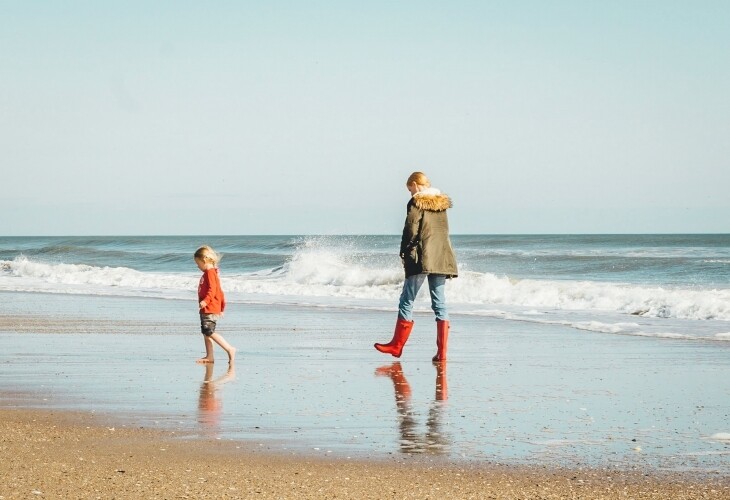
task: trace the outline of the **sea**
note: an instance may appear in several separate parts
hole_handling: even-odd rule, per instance
[[[516,322],[563,326],[604,335],[642,336],[722,344],[730,342],[730,235],[726,234],[646,235],[453,235],[452,240],[459,266],[459,276],[447,282],[447,299],[451,316],[482,316]],[[0,237],[0,291],[33,293],[194,300],[200,274],[191,257],[198,246],[209,244],[222,254],[221,279],[229,303],[395,311],[403,279],[397,235],[286,235],[278,236],[134,236]],[[429,311],[427,291],[422,290],[415,309]]]

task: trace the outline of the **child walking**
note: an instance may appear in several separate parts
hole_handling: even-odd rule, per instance
[[[206,353],[205,357],[199,359],[196,363],[205,364],[214,362],[213,342],[217,343],[228,354],[230,366],[234,363],[236,351],[221,335],[215,332],[217,321],[223,314],[226,305],[223,291],[220,285],[218,269],[219,256],[210,246],[202,246],[194,253],[194,259],[199,269],[203,272],[198,287],[198,296],[200,312],[201,329],[204,339]]]

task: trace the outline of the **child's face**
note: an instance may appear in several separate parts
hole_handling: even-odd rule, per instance
[[[195,259],[195,262],[200,270],[203,271],[204,271],[210,267],[210,264],[206,263],[204,260],[200,259]]]

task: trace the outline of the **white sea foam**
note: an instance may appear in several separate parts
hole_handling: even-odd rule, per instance
[[[730,443],[730,433],[726,433],[722,432],[720,433],[716,433],[712,435],[708,438],[710,440],[724,442],[726,443]]]
[[[198,277],[191,275],[168,274],[160,273],[146,273],[123,267],[101,267],[86,265],[45,263],[31,260],[21,255],[12,261],[0,261],[0,268],[16,280],[2,279],[2,289],[13,290],[15,286],[26,290],[34,286],[45,285],[40,287],[48,291],[66,291],[63,287],[55,287],[51,285],[83,285],[88,286],[84,293],[97,293],[101,288],[112,287],[139,289],[193,289],[197,287]]]
[[[730,290],[695,290],[676,288],[649,287],[623,284],[579,281],[517,280],[486,273],[465,272],[449,286],[449,299],[453,301],[476,304],[482,303],[512,305],[531,308],[614,311],[642,316],[702,320],[714,319],[730,321]]]
[[[402,279],[402,271],[395,268],[370,268],[356,262],[350,262],[346,255],[333,251],[322,250],[314,252],[298,252],[286,267],[288,280],[303,285],[324,285],[354,287],[369,287],[383,285],[398,285]]]
[[[730,336],[725,337],[721,334],[709,335],[697,333],[693,335],[659,330],[655,331],[648,331],[648,326],[630,322],[620,322],[610,323],[593,320],[586,321],[563,319],[545,319],[545,316],[539,317],[533,314],[525,313],[520,314],[497,310],[476,310],[465,313],[476,315],[537,324],[566,326],[578,330],[602,333],[607,333],[630,336],[684,340],[695,340],[699,339],[723,341],[730,341]],[[587,313],[593,315],[596,313]]]
[[[588,322],[579,322],[567,323],[567,325],[580,330],[592,331],[606,333],[612,333],[635,332],[639,329],[639,325],[635,323],[615,323],[609,324],[597,321],[590,321]]]
[[[486,273],[462,271],[458,279],[448,281],[447,292],[449,303],[467,310],[519,309],[519,313],[533,321],[540,321],[543,311],[599,311],[633,315],[637,317],[697,320],[715,320],[730,321],[730,289],[705,289],[667,288],[591,281],[517,280]],[[358,299],[365,304],[371,300],[397,301],[403,277],[398,263],[360,262],[351,253],[311,248],[296,253],[285,266],[265,272],[233,275],[222,272],[223,287],[232,299],[246,300],[248,295],[310,298],[314,297]],[[11,261],[0,261],[0,290],[48,291],[66,293],[163,295],[175,297],[193,295],[199,278],[196,270],[185,273],[160,273],[142,272],[124,267],[102,267],[43,262],[20,256]],[[610,323],[578,321],[569,323],[575,328],[611,333],[634,332],[639,328],[633,323]],[[727,339],[727,334],[714,332],[718,339]],[[420,300],[428,296],[424,287]]]

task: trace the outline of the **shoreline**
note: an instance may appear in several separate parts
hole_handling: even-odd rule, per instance
[[[574,469],[487,464],[471,465],[428,462],[417,457],[410,459],[336,459],[307,456],[290,456],[258,450],[252,443],[211,439],[180,439],[174,432],[124,427],[110,427],[106,417],[83,412],[0,408],[0,448],[4,457],[0,464],[0,472],[5,479],[0,487],[0,498],[55,497],[88,497],[143,496],[147,498],[193,497],[240,498],[424,498],[441,497],[451,498],[550,499],[555,498],[730,499],[730,479],[726,477],[702,477],[686,474],[582,468]]]

